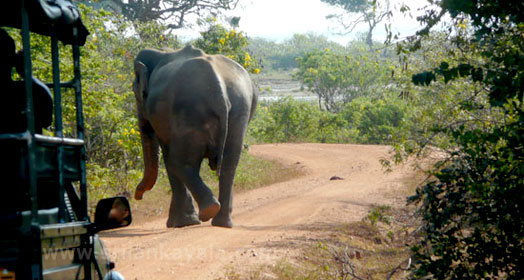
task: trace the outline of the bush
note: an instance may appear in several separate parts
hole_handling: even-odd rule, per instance
[[[420,187],[410,201],[418,203],[424,224],[423,230],[424,236],[413,249],[416,260],[412,278],[457,279],[524,279],[522,264],[524,260],[524,217],[522,209],[524,198],[524,150],[522,145],[524,136],[524,66],[523,62],[524,52],[524,20],[521,11],[524,7],[524,2],[512,3],[486,0],[472,5],[464,5],[463,1],[451,0],[434,3],[439,6],[429,6],[425,15],[419,18],[426,27],[410,40],[414,49],[419,48],[435,24],[443,23],[450,30],[457,30],[447,39],[453,47],[440,54],[440,63],[429,67],[412,77],[413,84],[426,86],[432,94],[422,97],[430,100],[445,97],[443,105],[435,102],[432,121],[423,125],[429,129],[418,133],[419,138],[411,142],[407,150],[418,151],[429,145],[436,144],[440,149],[440,157],[445,159],[435,165],[432,180]],[[448,139],[441,145],[432,138],[441,135]]]
[[[315,116],[319,113],[316,109],[308,103],[296,101],[290,97],[285,97],[273,103],[260,104],[254,118],[249,127],[249,133],[251,137],[255,138],[257,142],[300,142],[307,141],[314,135],[314,124]]]
[[[397,98],[375,99],[365,97],[359,98],[345,105],[339,113],[333,113],[319,109],[317,105],[312,103],[297,101],[290,97],[286,97],[272,103],[260,104],[248,131],[248,137],[257,142],[304,142],[337,143],[386,144],[391,140],[392,136],[401,124],[408,106],[404,101]]]
[[[408,104],[403,100],[396,98],[379,99],[363,97],[354,100],[353,102],[346,104],[341,113],[354,130],[359,132],[357,142],[367,144],[385,144],[390,143],[395,132],[401,126],[408,108]]]

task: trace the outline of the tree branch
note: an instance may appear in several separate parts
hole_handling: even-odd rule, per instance
[[[402,271],[407,271],[409,270],[411,266],[412,260],[413,259],[409,258],[408,259],[402,262],[396,267],[392,270],[386,279],[389,280],[391,279],[396,272],[401,270]],[[407,262],[407,265],[404,267],[401,265],[406,262]]]
[[[148,21],[164,21],[170,29],[175,29],[183,27],[187,14],[198,14],[203,11],[217,12],[223,10],[229,10],[235,8],[240,0],[130,0],[126,1],[122,0],[101,0],[101,2],[108,2],[120,8],[120,11],[113,9],[116,12],[121,12],[123,16],[129,20]],[[173,20],[176,22],[169,22]]]

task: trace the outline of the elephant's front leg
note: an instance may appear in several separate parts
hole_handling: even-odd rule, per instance
[[[172,190],[172,195],[169,212],[169,217],[167,223],[167,227],[182,227],[200,224],[198,216],[195,210],[191,196],[187,189],[181,181],[173,174],[168,174]]]

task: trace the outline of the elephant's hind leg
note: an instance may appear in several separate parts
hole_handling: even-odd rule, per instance
[[[169,212],[169,217],[167,223],[167,227],[182,227],[200,224],[200,221],[194,207],[191,196],[187,189],[181,181],[177,178],[175,174],[169,174],[169,180],[171,185],[172,191],[172,195],[170,207]]]
[[[176,168],[179,175],[182,179],[191,192],[197,203],[199,208],[199,219],[204,222],[207,221],[216,216],[220,209],[220,204],[211,191],[203,182],[199,175],[199,168],[185,167],[180,168]]]
[[[199,174],[202,158],[197,151],[204,150],[194,144],[186,142],[179,146],[171,145],[171,150],[174,153],[170,153],[166,160],[166,166],[169,174],[176,174],[176,177],[180,179],[189,190],[198,204],[199,210],[199,219],[205,222],[216,216],[220,209],[220,204],[211,191],[202,180]]]

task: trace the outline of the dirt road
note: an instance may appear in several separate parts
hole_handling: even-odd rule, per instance
[[[167,229],[165,225],[167,214],[137,225],[101,234],[119,271],[128,279],[215,279],[221,277],[228,269],[243,270],[262,264],[270,264],[282,258],[291,259],[300,253],[300,246],[310,243],[314,245],[315,236],[322,234],[322,229],[362,219],[373,205],[404,203],[405,191],[403,180],[412,173],[410,168],[397,168],[394,172],[385,174],[378,160],[387,156],[390,148],[381,146],[314,144],[277,144],[252,146],[249,152],[256,156],[278,160],[285,164],[294,165],[304,169],[306,175],[292,180],[236,195],[233,211],[234,229],[213,228],[208,222],[198,226],[179,229]],[[342,180],[329,180],[336,175]]]

